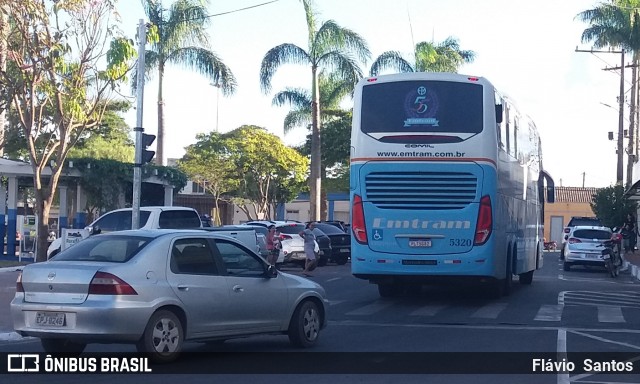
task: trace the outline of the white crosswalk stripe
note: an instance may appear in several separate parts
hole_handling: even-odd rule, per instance
[[[624,317],[622,313],[622,307],[606,306],[598,306],[598,322],[617,323],[624,323],[625,321]]]
[[[428,305],[420,308],[411,312],[409,316],[423,316],[425,317],[434,316],[443,309],[447,307],[448,306],[442,305]]]
[[[479,309],[471,315],[471,317],[478,318],[492,319],[496,319],[501,312],[507,307],[508,303],[492,303],[484,306]]]
[[[534,319],[534,320],[539,321],[560,321],[562,317],[562,313],[564,308],[564,305],[557,304],[559,305],[542,305]]]

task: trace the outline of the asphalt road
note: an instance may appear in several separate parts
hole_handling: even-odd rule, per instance
[[[118,375],[117,380],[124,383],[137,383],[143,380],[202,383],[273,383],[301,381],[308,383],[422,383],[427,382],[472,383],[640,383],[640,282],[627,273],[613,280],[601,269],[574,268],[569,272],[563,271],[556,252],[545,254],[544,268],[536,272],[532,286],[516,285],[510,296],[492,300],[479,289],[459,286],[425,287],[422,292],[394,299],[380,299],[376,287],[351,276],[349,266],[330,265],[316,270],[313,278],[325,287],[330,300],[329,325],[323,332],[319,343],[314,349],[301,351],[291,347],[286,336],[265,336],[228,341],[220,345],[189,343],[185,348],[188,354],[176,363],[155,369],[161,374],[142,375],[138,374]],[[634,367],[635,374],[549,372],[542,374],[508,374],[510,368],[529,363],[535,358],[554,358],[580,364],[586,356],[597,362],[620,357],[608,353],[626,353],[623,359]],[[6,374],[0,376],[2,383],[69,383],[91,381],[97,383],[114,381],[114,375]],[[10,335],[7,311],[15,282],[16,273],[0,273],[0,334]],[[20,353],[42,352],[39,342],[33,339],[0,341],[0,352]],[[134,352],[132,345],[89,345],[87,352]],[[465,367],[486,364],[486,375],[463,375]],[[226,373],[202,375],[183,372]]]

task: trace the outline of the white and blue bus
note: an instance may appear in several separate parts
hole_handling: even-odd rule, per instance
[[[553,202],[554,191],[553,180],[542,168],[541,142],[536,127],[531,119],[517,110],[513,102],[501,94],[484,78],[448,73],[404,73],[367,78],[360,81],[355,90],[351,143],[350,188],[352,240],[352,275],[378,285],[380,296],[389,297],[430,283],[467,281],[486,285],[494,295],[509,294],[515,274],[523,284],[531,284],[535,269],[542,267],[544,202]]]

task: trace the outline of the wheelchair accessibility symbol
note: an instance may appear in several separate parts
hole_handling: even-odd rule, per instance
[[[378,241],[384,240],[383,239],[383,231],[380,229],[375,229],[373,230],[372,239]]]

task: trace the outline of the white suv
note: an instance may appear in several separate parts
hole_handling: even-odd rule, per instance
[[[148,206],[140,208],[140,229],[192,229],[202,227],[202,222],[198,213],[195,209],[187,207],[171,206]],[[90,233],[94,233],[95,229],[99,228],[102,233],[126,230],[130,230],[132,225],[132,208],[124,208],[108,212],[101,216],[87,227],[85,227]],[[60,251],[63,239],[59,237],[51,243],[47,251],[47,258],[52,257]]]
[[[587,265],[604,266],[604,260],[602,254],[603,247],[602,244],[606,241],[611,239],[613,234],[612,230],[606,227],[600,226],[574,226],[570,231],[564,249],[564,264],[563,269],[568,272],[572,265]]]

